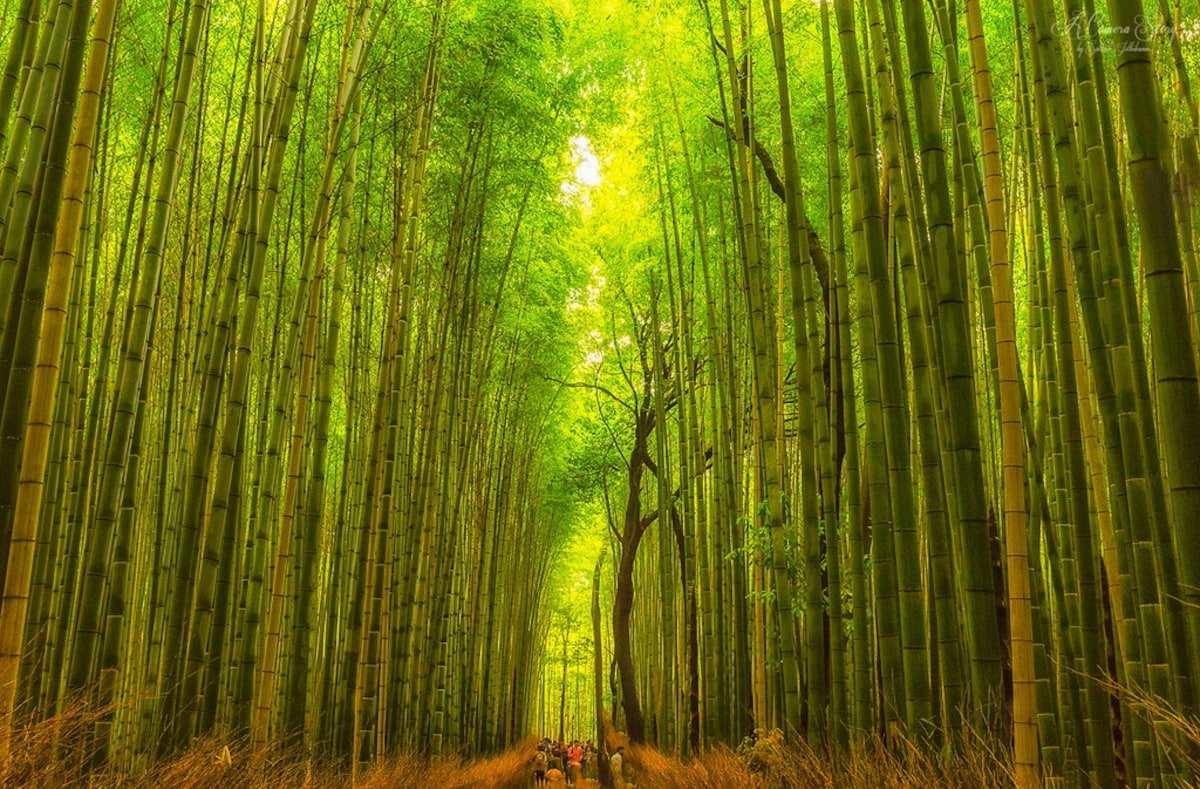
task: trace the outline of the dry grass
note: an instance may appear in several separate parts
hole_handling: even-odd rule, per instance
[[[495,757],[469,761],[451,757],[431,759],[413,755],[391,758],[359,776],[353,784],[347,772],[275,751],[256,758],[246,747],[226,745],[214,739],[198,741],[191,749],[138,775],[86,771],[89,734],[105,716],[82,706],[45,721],[16,731],[8,758],[0,767],[0,789],[23,787],[92,787],[107,789],[150,789],[160,787],[184,789],[339,789],[352,786],[363,789],[524,789],[531,786],[530,759],[535,745],[532,738]],[[1012,785],[1006,754],[975,738],[938,754],[905,743],[887,748],[875,741],[836,761],[802,744],[785,743],[779,732],[762,733],[756,741],[735,751],[719,746],[686,763],[647,746],[629,745],[621,734],[610,729],[607,735],[610,749],[624,744],[628,776],[636,789],[704,789],[722,787],[745,789],[985,789]],[[1166,718],[1179,739],[1200,746],[1200,730],[1195,721],[1169,716],[1160,707],[1152,711],[1161,726]],[[1147,698],[1135,698],[1134,705],[1152,706]]]
[[[753,747],[736,752],[724,747],[717,747],[699,758],[683,762],[647,746],[627,745],[625,754],[631,785],[643,789],[706,789],[710,787],[743,787],[747,789],[822,789],[834,787],[983,789],[1004,784],[994,760],[980,757],[977,765],[959,761],[947,766],[913,749],[900,756],[879,747],[866,748],[850,760],[837,764],[805,747],[785,744],[778,732],[761,737]],[[149,789],[166,786],[181,789],[339,789],[353,785],[346,772],[276,753],[255,757],[246,747],[229,747],[216,740],[202,740],[178,756],[160,762],[146,773],[134,776],[101,771],[85,774],[86,749],[62,744],[87,742],[86,734],[102,716],[81,708],[20,731],[0,779],[0,788],[89,786],[117,789]],[[359,776],[355,789],[523,789],[531,785],[529,762],[535,741],[529,740],[495,757],[471,761],[454,758],[429,759],[413,755],[392,758]],[[620,734],[612,732],[609,743],[625,744]]]
[[[1120,697],[1134,715],[1141,717],[1149,725],[1163,750],[1180,771],[1193,775],[1200,775],[1200,718],[1188,715],[1173,706],[1166,700],[1145,689],[1134,686],[1124,686],[1103,678],[1101,683],[1107,691]]]
[[[509,751],[488,759],[465,762],[458,760],[437,760],[429,762],[414,758],[388,761],[365,775],[356,786],[368,789],[415,789],[422,787],[453,789],[467,789],[471,787],[487,787],[491,789],[522,789],[530,783],[530,771],[527,765],[535,747],[535,740],[530,738]]]
[[[0,766],[0,789],[25,789],[29,787],[95,787],[99,789],[216,789],[341,789],[353,784],[346,772],[279,752],[256,756],[247,747],[227,745],[215,739],[200,740],[184,753],[162,761],[140,775],[119,774],[102,769],[89,772],[86,767],[91,732],[105,715],[80,706],[48,720],[24,727],[15,733],[7,759]],[[524,789],[529,783],[528,757],[536,742],[531,739],[493,758],[468,761],[453,757],[433,759],[412,755],[393,757],[363,773],[353,785],[357,789],[470,789],[477,786],[492,789]]]
[[[81,765],[86,761],[88,753],[80,744],[88,742],[91,734],[106,716],[103,711],[90,709],[85,705],[77,705],[52,718],[18,728],[13,732],[9,752],[0,766],[0,786],[4,789],[23,787],[77,786],[80,782]]]
[[[627,762],[635,785],[640,789],[705,789],[712,787],[744,787],[748,789],[984,789],[1012,785],[1006,763],[976,743],[964,750],[967,755],[943,760],[906,743],[899,749],[888,749],[879,742],[868,743],[853,754],[835,762],[827,755],[818,753],[804,743],[786,743],[778,730],[761,734],[752,745],[747,743],[736,752],[720,745],[697,759],[681,762],[650,747],[627,744],[623,736],[610,730],[606,735],[611,743],[625,745]]]

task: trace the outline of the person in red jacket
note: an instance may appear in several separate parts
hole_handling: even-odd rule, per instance
[[[567,751],[568,771],[569,781],[573,784],[578,783],[582,775],[582,770],[583,750],[578,741],[573,741]]]

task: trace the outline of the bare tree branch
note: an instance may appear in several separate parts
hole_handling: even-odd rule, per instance
[[[600,396],[600,392],[593,390],[596,401],[597,412],[610,438],[610,449],[620,447],[616,432],[611,425],[601,403]],[[629,463],[622,452],[620,456],[627,472],[629,468]]]
[[[623,544],[623,536],[617,526],[613,513],[608,481],[608,464],[606,463],[602,466],[601,477],[606,513],[606,520],[610,530],[618,542]]]
[[[637,412],[635,408],[626,401],[622,399],[606,387],[600,384],[583,382],[567,381],[551,376],[543,376],[545,380],[557,383],[562,386],[572,388],[577,388],[593,390],[604,394],[636,416]]]
[[[829,310],[829,268],[828,259],[818,235],[808,218],[803,216],[810,256],[820,284],[827,315]],[[772,192],[782,201],[786,202],[784,183],[768,150],[758,139],[754,138],[751,147],[771,187]],[[723,121],[709,114],[708,119],[711,123],[724,130],[729,138],[736,141],[736,136]],[[746,137],[750,138],[749,120],[744,118],[743,127]]]

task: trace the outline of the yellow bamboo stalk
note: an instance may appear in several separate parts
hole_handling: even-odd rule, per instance
[[[993,285],[1001,417],[1003,500],[1009,602],[1013,692],[1014,772],[1016,789],[1041,786],[1038,756],[1036,693],[1025,493],[1025,451],[1021,409],[1022,397],[1011,269],[1007,234],[1002,170],[994,100],[979,0],[967,0],[965,4],[975,98],[979,119],[985,198],[989,224],[989,248]]]
[[[86,189],[93,156],[93,141],[98,121],[111,38],[118,0],[99,0],[64,188],[63,200],[47,284],[38,355],[22,457],[10,552],[0,615],[0,764],[6,763],[9,748],[34,555],[59,375],[59,362],[64,341],[76,245],[84,211]]]

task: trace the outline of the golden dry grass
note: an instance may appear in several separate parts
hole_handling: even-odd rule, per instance
[[[710,787],[743,787],[750,789],[981,789],[1012,785],[1006,761],[975,742],[960,750],[964,755],[942,759],[906,743],[900,749],[888,749],[879,741],[867,743],[852,754],[835,761],[802,743],[786,743],[778,730],[762,733],[752,745],[746,744],[736,752],[719,745],[697,758],[683,763],[650,747],[628,744],[624,737],[610,728],[606,735],[612,746],[625,745],[626,761],[637,789],[706,789]]]
[[[492,789],[522,789],[529,784],[528,755],[534,749],[533,739],[495,757],[469,761],[453,757],[430,759],[414,755],[394,757],[362,773],[355,782],[343,771],[273,752],[255,757],[247,747],[225,745],[214,738],[198,741],[184,753],[162,761],[137,776],[102,770],[86,772],[86,750],[70,743],[86,742],[86,735],[103,716],[79,708],[20,730],[12,742],[12,748],[0,771],[0,789],[25,789],[29,787],[94,787],[98,789],[159,789],[341,789],[352,785],[358,789],[470,789],[477,786]]]
[[[529,760],[535,744],[531,739],[497,756],[476,760],[452,758],[429,759],[413,755],[391,758],[359,776],[355,783],[345,772],[278,753],[255,758],[247,748],[228,746],[212,739],[199,741],[188,751],[161,762],[139,775],[125,775],[102,771],[84,774],[85,753],[64,743],[85,741],[83,735],[101,716],[79,709],[20,731],[0,778],[2,788],[87,786],[120,789],[150,789],[160,787],[187,789],[339,789],[353,785],[357,789],[524,789],[532,784]],[[836,765],[808,749],[785,744],[777,734],[762,737],[754,747],[739,754],[720,746],[686,763],[646,746],[629,745],[626,749],[627,774],[638,789],[698,789],[712,787],[744,787],[748,789],[823,789],[827,787],[906,787],[971,789],[1002,785],[993,761],[981,758],[978,770],[963,762],[946,767],[914,751],[901,758],[880,748],[867,749],[848,761]],[[612,733],[610,741],[624,744],[620,734]],[[594,789],[594,783],[585,782],[578,789]]]
[[[495,757],[467,761],[456,757],[429,759],[414,755],[396,756],[362,773],[355,781],[344,771],[275,750],[256,757],[244,744],[227,744],[213,738],[198,740],[192,747],[137,774],[118,773],[109,768],[87,769],[93,732],[107,717],[104,712],[79,705],[47,720],[20,727],[14,733],[7,756],[0,765],[0,789],[29,789],[35,787],[90,787],[106,789],[334,789],[352,786],[363,789],[468,789],[476,786],[497,789],[523,789],[530,781],[526,763],[535,743],[532,738]]]
[[[32,787],[93,787],[100,789],[339,789],[352,786],[358,789],[524,789],[532,785],[530,761],[535,743],[532,738],[497,756],[473,760],[452,757],[431,759],[413,755],[393,757],[358,776],[356,780],[341,770],[276,751],[255,757],[248,748],[211,739],[198,741],[192,748],[137,775],[85,770],[89,734],[104,715],[79,706],[46,721],[16,731],[8,757],[0,767],[0,789]],[[743,789],[983,789],[1012,785],[1006,755],[976,737],[938,755],[908,743],[888,748],[875,741],[836,761],[801,744],[786,743],[778,732],[763,733],[753,745],[746,744],[737,752],[718,745],[698,758],[682,761],[649,747],[629,744],[619,732],[607,730],[609,748],[624,744],[629,785],[638,789],[702,789],[725,787]],[[1200,731],[1193,720],[1173,720],[1180,740],[1200,745]],[[595,789],[594,783],[583,782],[579,789]]]

